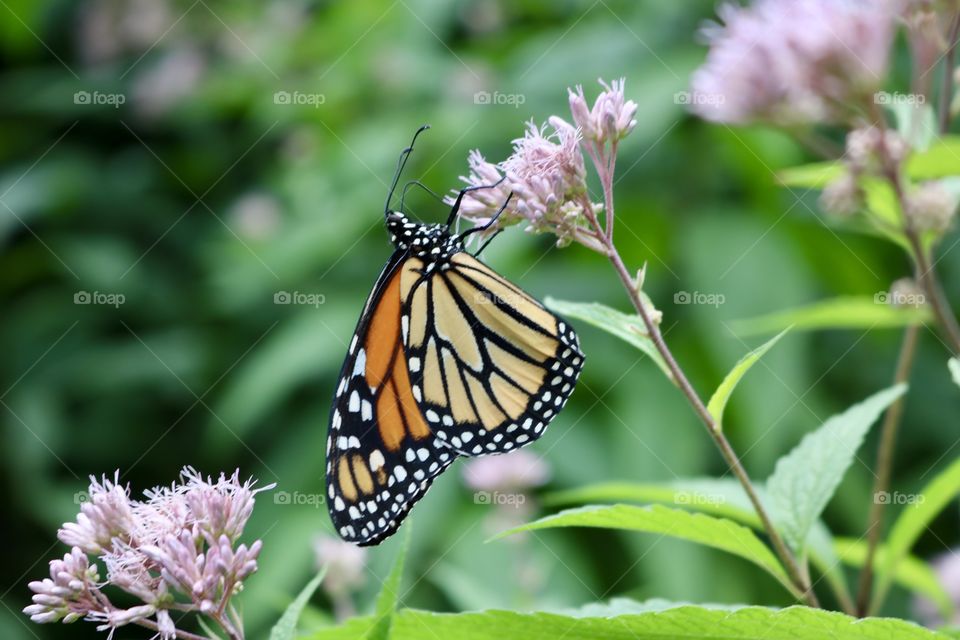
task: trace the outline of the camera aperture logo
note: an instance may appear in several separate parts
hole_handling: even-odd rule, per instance
[[[325,295],[320,293],[312,293],[296,291],[291,292],[285,291],[276,291],[273,297],[274,304],[281,305],[298,305],[311,306],[317,308],[325,303]]]
[[[125,303],[125,295],[121,293],[115,293],[95,291],[91,292],[81,290],[74,293],[73,300],[74,304],[83,305],[105,305],[117,308]]]
[[[517,93],[502,93],[498,91],[491,92],[487,91],[479,91],[474,94],[474,104],[481,105],[505,105],[517,108],[526,102],[525,94]]]
[[[325,496],[321,493],[305,493],[298,491],[291,492],[283,491],[278,491],[273,493],[274,504],[289,506],[308,506],[318,508],[325,504]]]

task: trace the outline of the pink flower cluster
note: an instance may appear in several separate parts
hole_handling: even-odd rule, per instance
[[[761,121],[790,125],[841,119],[850,107],[873,99],[873,94],[885,78],[897,17],[895,2],[891,0],[758,0],[748,7],[731,4],[721,6],[719,13],[722,23],[708,26],[703,32],[711,46],[705,63],[693,76],[689,102],[693,111],[705,119],[734,124]]]
[[[61,560],[50,561],[50,578],[29,583],[34,603],[23,610],[35,623],[72,622],[82,618],[99,623],[98,630],[111,630],[134,623],[155,630],[162,640],[177,638],[178,631],[169,612],[197,612],[210,616],[232,638],[242,638],[242,626],[229,600],[241,588],[243,580],[257,570],[257,558],[262,545],[259,540],[248,546],[238,541],[253,510],[256,493],[272,487],[255,489],[253,481],[240,482],[238,470],[229,476],[222,474],[215,480],[185,466],[178,483],[145,492],[145,500],[131,500],[129,488],[120,485],[118,472],[111,478],[91,479],[88,498],[83,504],[75,522],[64,523],[57,537],[72,548]],[[102,589],[112,585],[143,602],[128,608],[117,607]],[[105,581],[101,581],[98,559],[106,570]]]
[[[460,179],[469,187],[483,186],[490,187],[470,192],[463,200],[459,215],[479,225],[487,224],[499,214],[489,233],[517,223],[526,222],[526,230],[537,233],[548,232],[557,235],[559,247],[577,241],[597,250],[598,244],[584,216],[595,216],[604,206],[592,203],[587,196],[586,173],[584,151],[590,157],[598,171],[611,170],[617,143],[635,128],[637,103],[624,99],[624,79],[607,84],[601,81],[604,90],[590,108],[587,104],[581,87],[569,91],[573,124],[557,116],[551,116],[543,126],[528,122],[524,136],[513,141],[513,154],[498,165],[489,162],[476,149],[468,155],[470,173]],[[450,205],[457,199],[455,194],[445,199]]]

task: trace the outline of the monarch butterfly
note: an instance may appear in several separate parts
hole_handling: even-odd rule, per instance
[[[475,257],[464,249],[467,236],[488,228],[493,222],[454,235],[450,229],[465,195],[480,186],[461,189],[445,225],[414,223],[401,212],[389,209],[392,195],[418,135],[428,127],[424,125],[401,154],[384,209],[387,230],[395,248],[368,297],[354,333],[333,400],[328,431],[326,476],[329,514],[340,536],[361,546],[375,545],[394,533],[414,503],[422,497],[435,477],[459,458],[505,453],[538,439],[571,394],[585,360],[572,327],[514,285],[497,274]]]

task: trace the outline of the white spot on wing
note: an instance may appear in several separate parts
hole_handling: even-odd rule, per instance
[[[365,373],[366,361],[366,356],[365,349],[360,349],[357,355],[354,366],[352,374],[354,376],[362,375]]]

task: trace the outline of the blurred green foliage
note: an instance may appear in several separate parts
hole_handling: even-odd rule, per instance
[[[407,170],[439,193],[455,188],[471,147],[495,161],[505,157],[526,119],[566,113],[566,87],[581,83],[592,96],[596,77],[627,77],[627,95],[640,103],[637,129],[622,146],[618,168],[618,245],[635,268],[648,261],[647,291],[664,312],[665,335],[702,394],[713,388],[740,357],[763,340],[737,338],[730,322],[839,295],[874,295],[909,268],[898,249],[877,239],[836,233],[818,215],[814,191],[779,187],[773,172],[809,159],[794,143],[774,132],[707,126],[689,116],[675,98],[704,54],[693,34],[714,9],[713,2],[368,0],[353,2],[165,0],[6,1],[0,4],[0,301],[0,413],[5,560],[0,571],[0,637],[97,638],[91,625],[35,627],[18,611],[30,601],[26,581],[44,576],[46,560],[66,550],[54,539],[57,526],[74,515],[88,476],[118,469],[135,490],[170,482],[184,463],[210,473],[236,468],[290,493],[323,494],[325,423],[335,377],[365,296],[389,250],[380,210],[398,152],[419,124],[431,123]],[[497,530],[490,506],[475,504],[456,467],[439,480],[417,509],[404,604],[438,610],[575,606],[621,594],[702,602],[782,604],[790,601],[771,579],[740,559],[650,535],[584,530],[550,531],[483,544]],[[686,403],[650,361],[603,332],[579,323],[587,365],[572,402],[533,449],[551,464],[553,489],[610,480],[663,481],[724,473],[723,465]],[[768,476],[777,457],[828,416],[890,384],[898,342],[897,329],[789,334],[743,381],[727,409],[724,426],[752,474]],[[264,540],[261,568],[242,596],[249,637],[261,637],[314,571],[311,540],[331,528],[323,505],[276,503],[264,493],[247,532]],[[944,347],[925,330],[908,401],[894,479],[899,491],[916,490],[956,444],[957,394],[946,373]],[[486,252],[486,261],[534,294],[628,307],[607,262],[580,248],[553,250],[551,240],[511,230]],[[866,522],[874,434],[824,516],[835,533],[859,537]],[[957,513],[949,510],[921,540],[917,555],[931,557],[956,544]],[[369,605],[390,568],[397,541],[371,551],[369,579],[357,602]],[[409,208],[423,220],[442,221],[446,207],[415,190]],[[956,300],[960,257],[953,251],[938,266]],[[723,295],[720,306],[673,304],[681,291]],[[274,304],[277,292],[316,294],[317,306]],[[124,296],[121,305],[76,303],[80,292]],[[910,597],[897,591],[886,612],[906,615]]]

